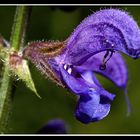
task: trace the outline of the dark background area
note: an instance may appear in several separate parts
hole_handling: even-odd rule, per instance
[[[51,119],[60,118],[64,120],[68,126],[69,133],[74,134],[99,134],[103,133],[108,134],[124,134],[122,133],[133,134],[140,133],[140,73],[140,60],[134,60],[124,55],[128,68],[129,72],[128,93],[131,102],[132,108],[131,115],[127,118],[127,109],[123,92],[122,90],[117,88],[114,84],[109,81],[101,76],[97,75],[104,88],[113,93],[116,94],[116,97],[112,104],[111,110],[108,116],[99,122],[91,123],[87,125],[83,124],[76,120],[73,114],[76,102],[76,96],[57,86],[49,80],[44,78],[36,69],[31,63],[30,65],[30,69],[38,92],[42,98],[41,100],[25,86],[23,82],[19,81],[16,86],[17,88],[15,94],[14,92],[13,110],[9,127],[9,133],[20,134],[18,133],[27,134],[36,133],[40,128],[45,123]],[[32,11],[30,22],[27,34],[27,41],[40,40],[59,40],[61,41],[66,39],[83,19],[92,13],[98,10],[111,7],[116,8],[123,9],[130,13],[134,18],[140,26],[140,7],[124,6],[108,6],[93,6],[69,7],[65,7],[33,6]],[[8,41],[10,37],[12,24],[15,11],[15,6],[1,6],[0,9],[0,32]]]
[[[112,0],[114,1],[110,0],[99,0],[101,1],[97,0],[75,0],[77,1],[69,0],[58,0],[60,1],[54,0],[19,0],[21,1],[17,0],[11,0],[13,1],[9,0],[1,0],[0,3],[3,4],[7,5],[8,4],[13,4],[11,5],[18,4],[53,4],[51,5],[60,4],[58,5],[63,4],[139,4],[140,2],[139,0]]]

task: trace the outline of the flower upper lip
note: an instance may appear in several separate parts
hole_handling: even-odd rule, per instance
[[[77,27],[69,38],[68,37],[66,48],[67,46],[67,55],[66,57],[68,62],[70,62],[73,64],[78,65],[82,63],[86,58],[90,56],[105,50],[110,49],[122,52],[132,57],[133,58],[138,58],[140,54],[140,47],[139,49],[140,43],[140,33],[139,28],[135,21],[125,12],[120,11],[122,10],[112,9],[105,9],[107,10],[102,10],[96,13],[89,16],[81,22],[81,24]]]

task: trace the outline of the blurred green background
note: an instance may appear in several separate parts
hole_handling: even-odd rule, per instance
[[[127,117],[127,109],[123,92],[122,90],[117,88],[114,84],[109,81],[101,76],[97,75],[104,88],[113,93],[116,94],[116,97],[112,104],[111,110],[108,116],[102,120],[98,122],[92,123],[85,125],[76,120],[73,114],[76,102],[76,97],[70,93],[69,94],[66,90],[56,86],[55,84],[48,80],[43,77],[36,69],[31,63],[30,68],[38,93],[41,95],[42,99],[40,99],[33,94],[20,80],[16,86],[16,91],[14,94],[13,107],[13,111],[11,116],[11,120],[9,126],[9,133],[18,134],[31,134],[36,133],[41,126],[51,119],[60,118],[64,120],[68,126],[69,132],[71,134],[136,134],[140,133],[140,68],[140,60],[134,60],[124,55],[126,62],[128,66],[129,72],[128,94],[131,102],[132,108],[131,116]],[[27,41],[40,40],[44,39],[47,40],[65,40],[71,33],[74,29],[82,20],[93,12],[101,9],[114,7],[112,6],[93,6],[71,7],[67,8],[63,7],[59,8],[60,7],[38,6],[33,6],[32,11],[30,22],[27,34]],[[0,9],[0,32],[8,41],[10,37],[12,24],[15,11],[15,6],[1,6]],[[115,6],[114,8],[124,9],[131,14],[140,26],[140,7],[124,6]]]

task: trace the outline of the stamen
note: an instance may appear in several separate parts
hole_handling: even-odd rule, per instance
[[[102,63],[99,67],[100,70],[105,70],[106,69],[106,65],[108,61],[109,61],[112,56],[114,52],[114,50],[107,50],[106,54],[104,56]],[[111,53],[109,57],[108,56],[109,54],[110,51]],[[108,57],[108,59],[106,58]]]
[[[105,70],[106,69],[106,65],[105,64],[101,64],[99,68],[101,70]]]

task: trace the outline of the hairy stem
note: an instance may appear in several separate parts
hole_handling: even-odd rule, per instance
[[[2,81],[0,89],[0,133],[6,133],[8,129],[9,115],[11,114],[12,102],[12,98],[13,92],[12,94],[13,84],[14,80],[13,82],[11,75],[12,75],[10,69],[9,62],[9,58],[10,54],[11,53],[7,54],[5,58],[6,62],[4,65],[3,72]],[[30,12],[30,8],[26,6],[18,6],[16,9],[16,10],[13,27],[12,26],[12,31],[10,39],[10,48],[12,52],[18,52],[20,49],[24,44],[25,36],[27,25],[29,18]]]
[[[24,43],[25,35],[26,31],[29,18],[31,10],[31,7],[24,6],[20,6],[18,7],[17,7],[14,20],[14,24],[12,28],[11,38],[10,39],[10,43],[12,50],[17,51],[22,47],[23,47]]]
[[[5,66],[3,74],[3,75],[0,91],[0,133],[5,133],[8,125],[9,116],[11,111],[11,103],[12,99],[11,96],[12,80],[10,76],[9,75],[9,68]]]

